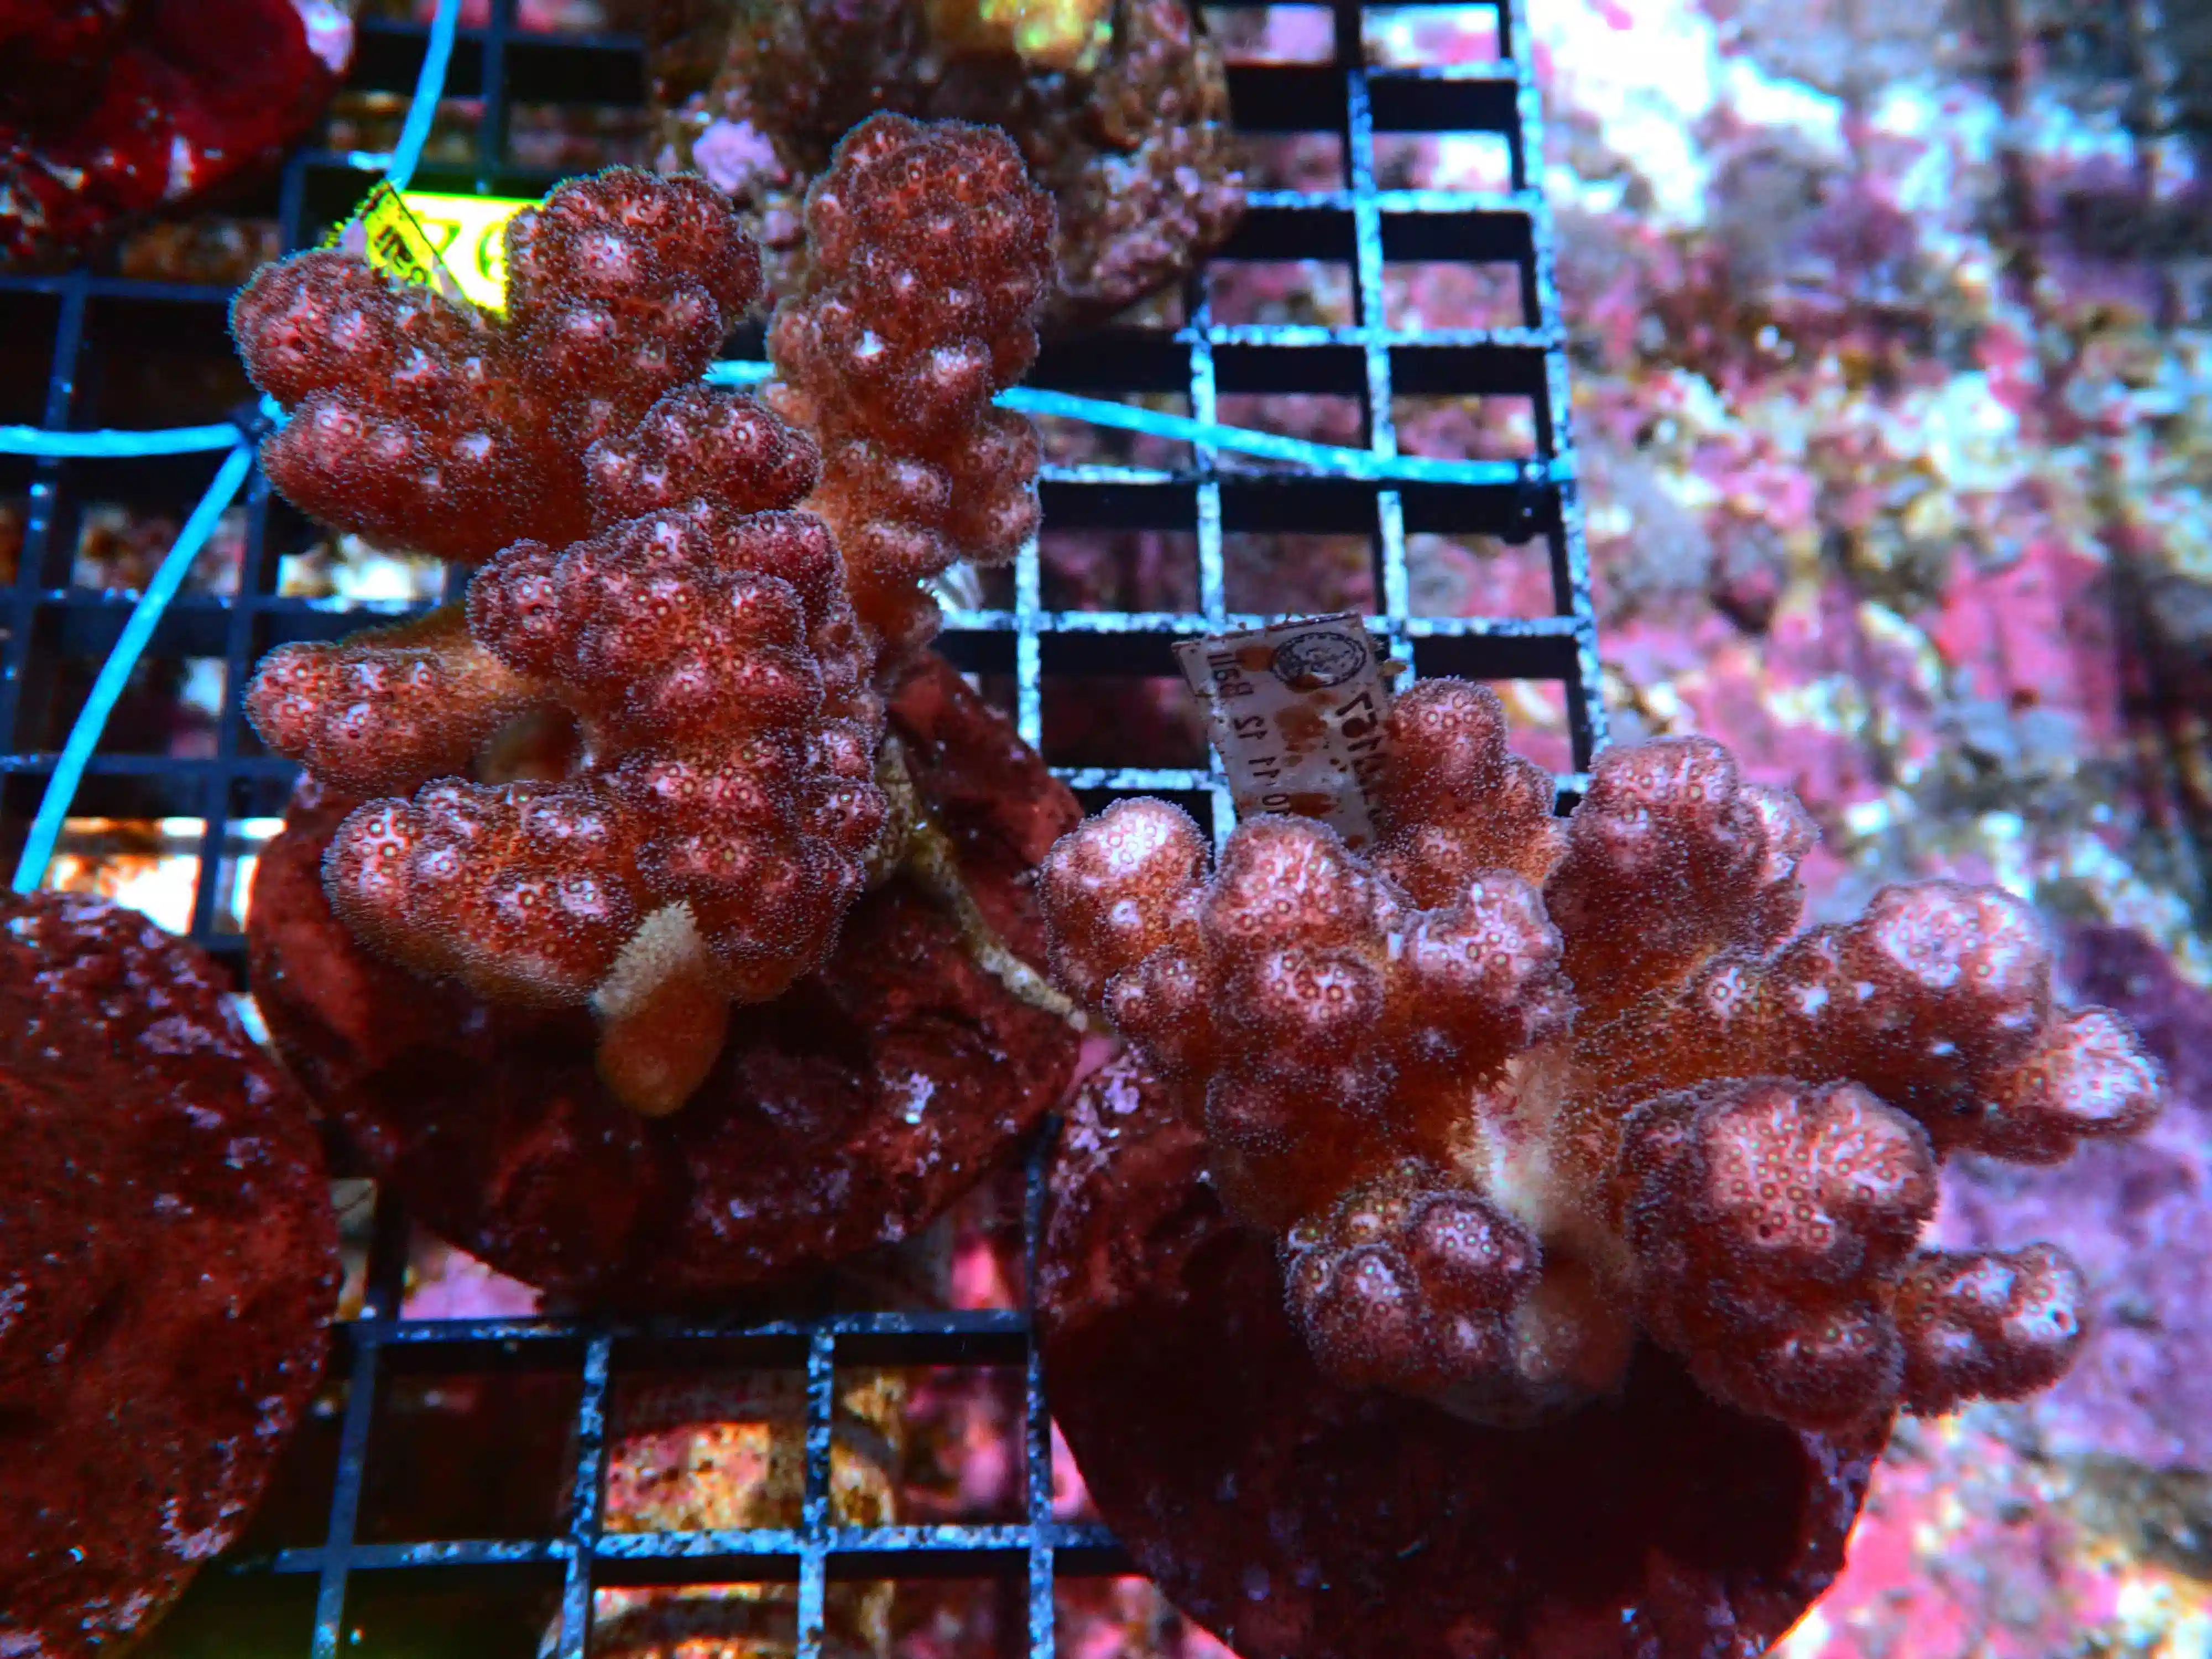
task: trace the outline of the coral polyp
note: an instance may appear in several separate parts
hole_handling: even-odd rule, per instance
[[[448,779],[403,800],[367,804],[337,832],[326,872],[334,903],[356,934],[421,972],[451,975],[495,999],[533,1003],[594,1002],[608,1022],[604,1058],[611,1085],[642,1110],[670,1110],[685,1100],[720,1046],[720,1004],[772,997],[819,962],[860,884],[887,808],[872,775],[883,714],[868,680],[869,653],[842,590],[834,547],[819,521],[787,512],[732,515],[701,497],[629,520],[556,552],[538,543],[517,544],[479,574],[469,594],[471,636],[574,720],[582,762],[559,781],[494,784]]]
[[[1102,1146],[1121,1130],[1093,1100],[1048,1256],[1051,1328],[1064,1356],[1148,1297],[1180,1297],[1184,1318],[1273,1322],[1293,1334],[1315,1397],[1390,1395],[1503,1434],[1568,1433],[1589,1414],[1639,1411],[1662,1364],[1723,1413],[1839,1449],[1878,1445],[1893,1414],[2028,1394],[2057,1379],[2084,1340],[2087,1296],[2081,1272],[2051,1246],[1955,1253],[1923,1249],[1942,1158],[1964,1151],[2028,1164],[2062,1160],[2083,1139],[2132,1134],[2159,1109],[2159,1068],[2117,1015],[2053,1002],[2051,955],[2028,907],[2003,892],[1942,881],[1885,890],[1858,920],[1802,930],[1797,865],[1816,836],[1794,799],[1743,781],[1727,751],[1703,738],[1659,740],[1603,754],[1575,811],[1554,819],[1550,779],[1506,754],[1501,707],[1485,688],[1426,681],[1395,702],[1373,805],[1380,836],[1369,860],[1316,822],[1268,816],[1240,823],[1213,863],[1196,824],[1163,802],[1119,802],[1056,846],[1040,883],[1058,976],[1131,1040],[1142,1091],[1184,1128],[1131,1124],[1138,1146]],[[1274,1309],[1249,1308],[1254,1286],[1188,1240],[1146,1245],[1111,1269],[1097,1254],[1116,1163],[1153,1156],[1179,1133],[1196,1137],[1210,1193],[1247,1237],[1273,1246]],[[1316,1546],[1323,1578],[1355,1577],[1356,1544]],[[1247,1655],[1338,1652],[1304,1638],[1243,1644]],[[1109,1465],[1129,1460],[1071,1426],[1079,1455]],[[1087,1395],[1097,1360],[1067,1358],[1074,1390]],[[1334,1620],[1367,1591],[1340,1589]]]

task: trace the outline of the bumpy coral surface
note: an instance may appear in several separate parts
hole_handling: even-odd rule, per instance
[[[95,899],[42,893],[0,901],[0,1139],[9,1149],[8,1195],[0,1215],[0,1651],[64,1656],[109,1650],[147,1630],[204,1562],[238,1537],[318,1380],[337,1290],[337,1240],[319,1146],[300,1091],[247,1037],[225,1004],[220,969],[134,914]]]
[[[613,524],[562,550],[521,541],[481,572],[470,590],[467,633],[436,622],[404,639],[284,648],[263,668],[248,707],[271,746],[307,760],[334,788],[422,788],[362,805],[334,839],[325,875],[334,904],[357,935],[421,974],[456,977],[480,993],[520,1004],[594,1004],[607,1028],[601,1058],[610,1087],[642,1110],[670,1110],[687,1098],[720,1047],[729,1001],[769,998],[820,961],[860,883],[885,812],[873,775],[881,708],[867,681],[872,655],[845,598],[835,550],[821,521],[800,514],[735,510],[759,497],[653,456],[650,439],[671,424],[711,464],[728,447],[768,458],[787,499],[812,470],[783,465],[805,442],[760,410],[689,388],[657,404],[635,443],[596,447],[603,476],[629,477],[624,502],[714,489]],[[561,777],[494,783],[446,776],[526,708],[559,710],[574,721],[575,761]]]
[[[0,271],[57,266],[146,215],[179,205],[269,164],[315,119],[334,88],[350,46],[350,26],[334,9],[284,0],[9,0],[0,6]]]
[[[1042,881],[1058,969],[1205,1117],[1213,1177],[1234,1210],[1281,1237],[1291,1308],[1324,1371],[1435,1399],[1480,1421],[1519,1422],[1615,1388],[1639,1333],[1677,1357],[1718,1401],[1808,1431],[1833,1430],[2041,1388],[2061,1372],[2082,1338],[2081,1276],[2053,1250],[1921,1253],[1941,1158],[1961,1149],[2033,1164],[2063,1159],[2083,1138],[2130,1134],[2158,1109],[2159,1069],[2118,1016],[2053,1006],[2049,953],[2030,911],[2002,892],[1941,882],[1884,890],[1860,920],[1799,933],[1796,866],[1814,832],[1790,796],[1742,783],[1725,750],[1693,738],[1609,750],[1561,835],[1540,775],[1505,756],[1501,709],[1486,690],[1437,680],[1397,702],[1373,865],[1309,821],[1261,817],[1239,825],[1212,873],[1195,825],[1158,802],[1120,803],[1055,849]]]
[[[1160,802],[1121,802],[1055,848],[1041,882],[1058,975],[1133,1040],[1133,1058],[1091,1085],[1068,1128],[1041,1267],[1040,1308],[1057,1413],[1102,1511],[1181,1607],[1252,1659],[1342,1655],[1757,1655],[1826,1587],[1893,1413],[2023,1394],[2054,1379],[2082,1340],[2082,1278],[2053,1248],[1923,1249],[1942,1158],[1956,1151],[2051,1164],[2083,1140],[2139,1130],[2158,1107],[2158,1068],[2117,1016],[2053,1006],[2049,956],[2027,909],[2001,893],[1942,883],[1886,890],[1859,921],[1799,932],[1797,866],[1814,835],[1790,798],[1743,783],[1717,744],[1679,739],[1607,751],[1574,814],[1555,821],[1547,777],[1505,753],[1501,708],[1486,690],[1431,680],[1396,702],[1371,862],[1311,822],[1262,817],[1237,826],[1214,869],[1195,825]]]
[[[594,443],[638,440],[635,429],[659,397],[701,375],[760,289],[758,253],[713,191],[697,179],[662,180],[623,168],[559,188],[541,207],[518,214],[507,230],[507,313],[495,319],[423,288],[392,282],[357,258],[335,249],[309,252],[265,268],[237,299],[232,325],[249,375],[293,417],[262,446],[261,464],[272,483],[303,512],[379,544],[475,565],[526,537],[565,544],[614,518],[595,489]]]
[[[827,960],[773,1001],[737,1009],[709,1072],[684,1111],[651,1119],[612,1097],[594,1069],[601,1034],[582,1009],[518,1006],[427,981],[371,952],[334,911],[322,878],[325,854],[349,809],[309,781],[258,865],[247,927],[255,994],[281,1052],[316,1100],[424,1223],[509,1275],[571,1297],[644,1305],[708,1300],[908,1235],[973,1184],[1060,1096],[1079,1042],[1064,1019],[1024,1003],[975,960],[956,921],[908,876],[896,875],[854,904]],[[890,715],[921,798],[955,848],[959,875],[997,937],[1029,960],[1042,961],[1042,925],[1030,883],[1036,862],[1080,815],[1073,797],[951,668],[930,656],[902,689]]]
[[[1400,1392],[1334,1382],[1286,1308],[1276,1241],[1226,1214],[1208,1177],[1206,1127],[1170,1086],[1125,1056],[1085,1085],[1062,1131],[1036,1289],[1044,1361],[1054,1413],[1098,1510],[1143,1571],[1186,1613],[1249,1659],[1756,1659],[1835,1577],[1881,1437],[1876,1430],[1813,1436],[1721,1406],[1656,1346],[1640,1346],[1617,1393],[1524,1427],[1485,1427]],[[1427,1227],[1440,1266],[1472,1243],[1492,1285],[1516,1276],[1520,1255],[1486,1218],[1470,1227],[1463,1194]]]
[[[660,4],[653,19],[653,82],[670,142],[662,165],[696,168],[738,201],[781,270],[800,264],[800,198],[842,132],[878,111],[992,123],[1012,133],[1030,168],[1059,203],[1058,274],[1046,314],[1054,328],[1097,320],[1180,276],[1227,237],[1243,208],[1243,185],[1229,121],[1226,76],[1219,52],[1184,0],[1002,5],[992,0],[863,0],[862,4],[725,0],[711,6]]]
[[[264,740],[339,794],[370,798],[332,839],[325,875],[336,913],[380,954],[507,1004],[592,1006],[602,1022],[601,1073],[617,1097],[649,1114],[682,1106],[716,1062],[732,1005],[769,1000],[823,961],[885,833],[880,686],[907,671],[938,615],[921,583],[955,560],[1011,557],[1036,522],[1035,433],[989,400],[1035,359],[1034,317],[1049,280],[1052,208],[1003,134],[883,116],[852,133],[810,198],[811,286],[779,311],[773,335],[781,411],[696,382],[759,285],[759,251],[707,186],[618,169],[564,186],[509,227],[509,313],[495,320],[333,252],[305,255],[266,271],[240,299],[234,320],[249,368],[294,414],[263,447],[272,480],[300,505],[337,525],[481,566],[462,608],[333,645],[287,646],[264,663],[246,706]]]
[[[778,410],[821,441],[823,481],[807,504],[835,530],[861,617],[897,652],[917,648],[935,629],[936,605],[918,586],[961,558],[981,566],[1009,562],[1036,529],[1039,440],[1025,417],[991,407],[991,398],[1027,373],[1039,348],[1034,319],[1052,279],[1053,203],[1029,180],[1018,152],[997,131],[881,114],[848,133],[805,199],[810,261],[805,289],[777,307],[769,342],[781,379],[766,394]]]

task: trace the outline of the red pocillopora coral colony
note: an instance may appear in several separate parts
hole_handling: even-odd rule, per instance
[[[1057,846],[1042,879],[1056,972],[1073,994],[1106,1012],[1203,1139],[1211,1183],[1231,1213],[1275,1241],[1286,1316],[1328,1384],[1424,1399],[1469,1422],[1515,1430],[1623,1393],[1642,1337],[1674,1358],[1715,1402],[1808,1435],[1863,1442],[1901,1407],[1940,1413],[1972,1396],[2014,1397],[2054,1381],[2082,1340],[2081,1275],[2050,1247],[1964,1255],[1918,1249],[1943,1156],[1963,1150],[2032,1164],[2063,1159],[2082,1138],[2132,1133],[2157,1110],[2158,1069],[2116,1015],[2052,1006],[2050,957],[2030,911],[2004,893],[1943,882],[1886,890],[1858,921],[1801,932],[1796,865],[1815,833],[1793,798],[1744,783],[1724,749],[1694,738],[1610,750],[1572,815],[1554,819],[1549,777],[1506,753],[1500,707],[1485,689],[1432,680],[1397,700],[1375,807],[1381,836],[1370,862],[1312,822],[1268,817],[1239,824],[1213,871],[1197,827],[1161,802],[1121,802]]]
[[[1289,1297],[1323,1368],[1342,1379],[1433,1395],[1480,1420],[1517,1420],[1611,1388],[1637,1328],[1688,1362],[1705,1388],[1739,1408],[1817,1430],[1909,1407],[1942,1412],[1970,1395],[2016,1395],[2054,1381],[2080,1339],[2078,1274],[2047,1249],[1966,1260],[1916,1250],[1942,1156],[1960,1149],[2039,1164],[2063,1158],[2081,1137],[2134,1133],[2157,1109],[2157,1068],[2116,1015],[2052,1006],[2048,951],[2027,907],[2002,892],[1942,882],[1886,890],[1858,921],[1796,933],[1802,893],[1793,871],[1816,834],[1791,797],[1741,782],[1726,750],[1702,738],[1651,743],[1605,754],[1576,812],[1555,820],[1547,777],[1507,753],[1497,700],[1480,687],[1432,680],[1396,702],[1371,864],[1310,821],[1261,817],[1238,826],[1212,875],[1195,824],[1160,802],[1120,803],[1056,848],[1043,879],[1057,971],[1073,991],[1105,1010],[1165,1079],[1202,1101],[1216,1179],[1234,1209],[1282,1237]]]
[[[331,902],[353,931],[392,958],[505,1003],[592,1006],[603,1021],[600,1071],[617,1096],[648,1114],[672,1111],[691,1096],[721,1049],[730,1005],[771,999],[824,960],[884,831],[887,803],[876,779],[886,685],[930,635],[937,612],[918,583],[959,558],[1010,558],[1035,526],[1036,441],[989,401],[1035,358],[1034,314],[1051,276],[1052,208],[1000,134],[883,116],[852,133],[808,199],[814,281],[779,308],[771,337],[783,383],[762,404],[697,382],[760,285],[758,251],[709,186],[619,169],[564,186],[509,227],[507,313],[492,319],[333,252],[304,255],[267,270],[240,297],[234,322],[249,372],[293,416],[263,447],[271,482],[313,516],[376,541],[479,565],[465,610],[334,646],[289,646],[264,663],[247,708],[267,742],[341,793],[375,797],[337,830],[326,871]],[[537,778],[456,776],[520,730]]]

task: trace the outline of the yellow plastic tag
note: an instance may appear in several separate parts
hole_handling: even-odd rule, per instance
[[[497,313],[505,310],[506,279],[504,232],[507,222],[534,202],[510,198],[413,191],[399,192],[381,183],[370,191],[354,219],[339,232],[334,244],[400,280],[436,289],[448,297]]]

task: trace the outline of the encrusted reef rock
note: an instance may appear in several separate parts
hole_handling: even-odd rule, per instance
[[[653,22],[653,92],[667,139],[660,165],[698,171],[730,195],[763,241],[780,290],[804,264],[800,200],[842,133],[878,111],[991,123],[1007,130],[1059,206],[1058,282],[1045,310],[1046,325],[1057,330],[1097,321],[1182,276],[1227,237],[1243,209],[1243,180],[1229,118],[1227,79],[1219,51],[1186,0],[1054,0],[1054,3],[1009,5],[993,0],[661,0]]]
[[[206,1561],[240,1534],[320,1375],[338,1283],[337,1237],[319,1146],[301,1092],[240,1029],[216,964],[133,913],[86,896],[39,894],[0,899],[0,1140],[9,1153],[7,1197],[0,1205],[0,1653],[66,1656],[108,1651],[146,1632]]]

